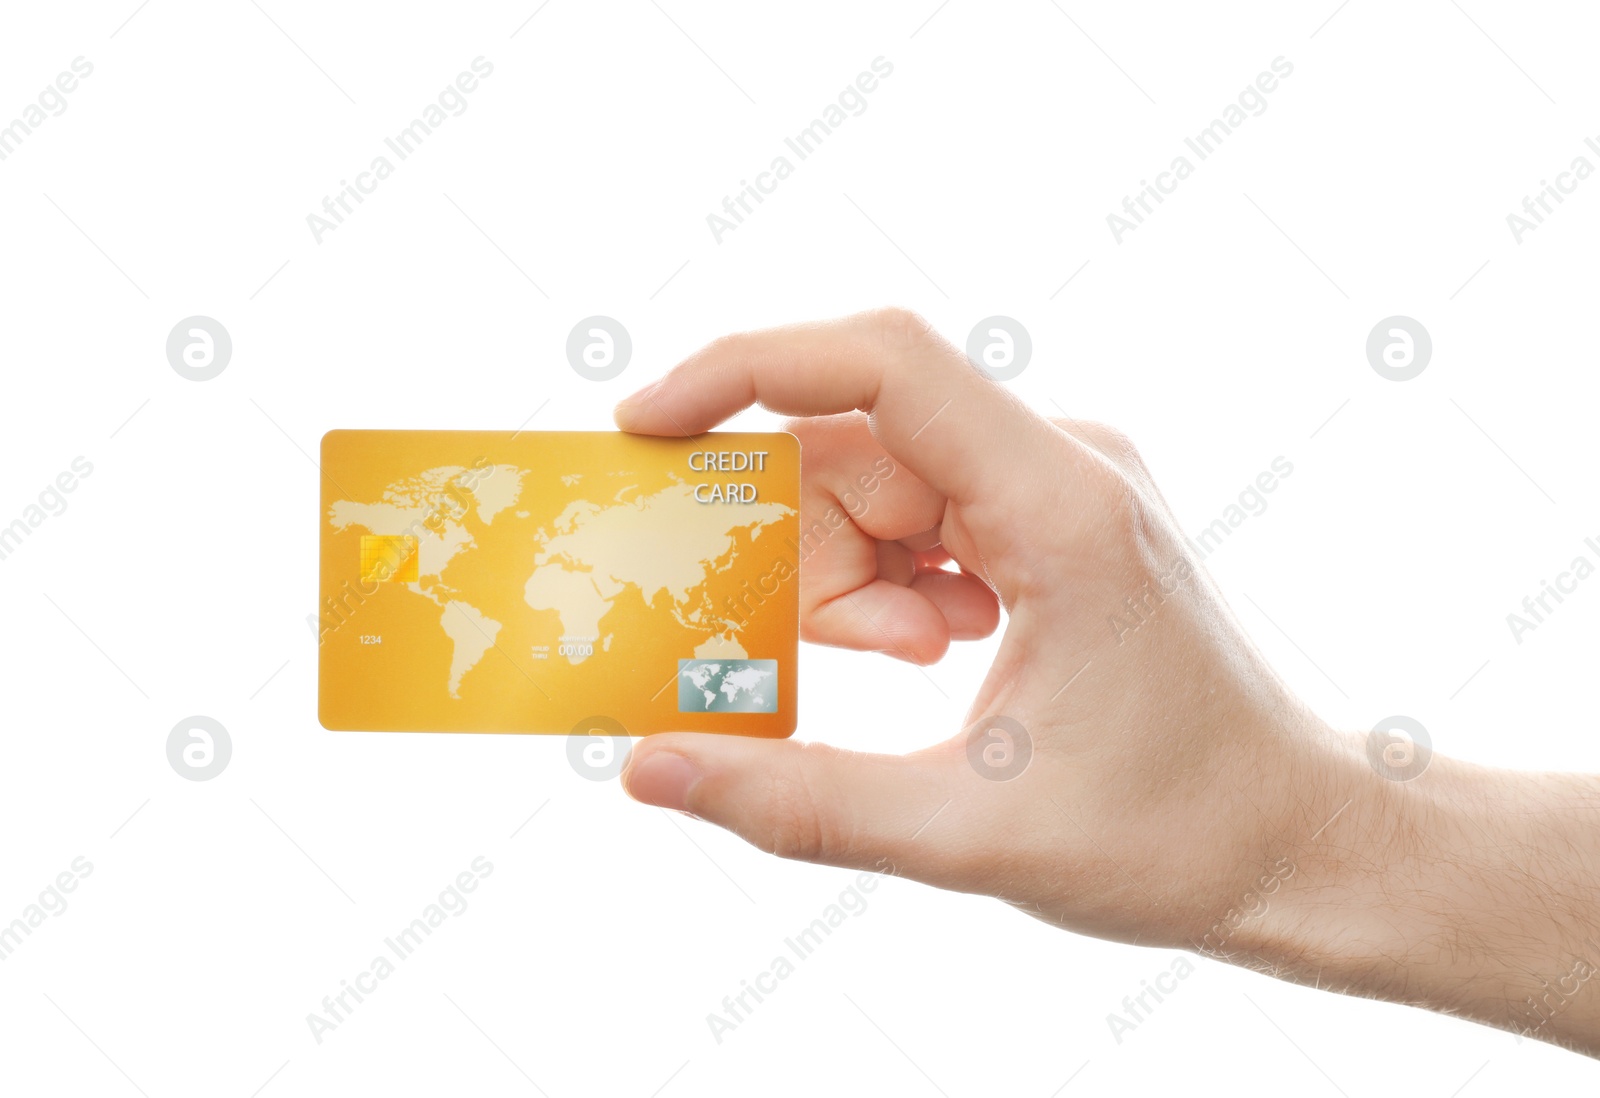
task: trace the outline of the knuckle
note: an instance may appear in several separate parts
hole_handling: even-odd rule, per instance
[[[781,789],[772,789],[770,807],[770,830],[766,847],[772,854],[787,859],[810,862],[822,861],[829,851],[821,822],[814,806],[800,799],[785,795],[788,791]]]
[[[835,815],[824,810],[823,803],[807,778],[808,768],[804,765],[797,765],[780,776],[775,776],[767,787],[769,831],[766,844],[771,853],[787,859],[809,862],[834,862],[848,854],[849,840]],[[820,745],[804,745],[802,750],[809,753],[825,749]]]
[[[900,306],[887,306],[875,310],[867,316],[886,348],[897,351],[917,350],[925,347],[933,340],[933,328],[925,318],[913,311]]]
[[[1097,510],[1101,518],[1103,535],[1117,549],[1139,555],[1151,539],[1152,517],[1148,503],[1136,485],[1126,477],[1107,469],[1104,475],[1095,478],[1092,487]]]
[[[1136,445],[1128,435],[1113,426],[1096,422],[1081,422],[1078,428],[1094,447],[1116,464],[1125,469],[1143,468],[1143,461]]]
[[[738,332],[720,335],[704,347],[701,356],[712,361],[724,361],[738,359],[747,345],[747,333]]]

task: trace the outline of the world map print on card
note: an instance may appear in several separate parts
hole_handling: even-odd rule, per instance
[[[429,432],[335,431],[323,439],[322,598],[310,625],[320,640],[320,715],[329,729],[566,732],[600,715],[619,722],[631,735],[681,728],[779,737],[793,732],[800,556],[798,443],[788,434],[710,434],[688,439],[645,438],[612,432]]]

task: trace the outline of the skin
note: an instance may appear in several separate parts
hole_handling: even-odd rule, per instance
[[[992,895],[1060,928],[1122,942],[1191,949],[1301,983],[1444,1011],[1600,1056],[1600,779],[1491,770],[1437,756],[1412,781],[1391,780],[1368,760],[1366,736],[1330,729],[1268,667],[1201,566],[1133,446],[1113,429],[1091,422],[1046,419],[1031,411],[914,315],[894,309],[719,339],[616,408],[617,425],[630,432],[671,436],[704,431],[755,403],[787,416],[804,449],[803,524],[835,507],[854,518],[804,561],[801,594],[803,639],[931,664],[954,642],[1006,630],[983,686],[950,740],[906,756],[867,755],[821,744],[687,733],[656,734],[636,745],[622,779],[634,799],[709,820],[782,857],[893,873],[943,888]],[[882,460],[894,464],[863,509],[852,486]]]

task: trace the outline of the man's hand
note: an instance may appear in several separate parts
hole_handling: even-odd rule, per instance
[[[1040,418],[911,314],[891,309],[834,321],[719,339],[616,409],[620,428],[666,436],[703,432],[754,403],[790,416],[804,451],[803,528],[831,510],[852,517],[803,562],[801,600],[804,639],[930,663],[954,641],[989,635],[1006,610],[1005,637],[980,693],[950,740],[904,757],[864,755],[818,744],[674,733],[640,741],[623,776],[627,790],[642,802],[691,812],[783,857],[892,872],[946,888],[993,895],[1062,928],[1120,941],[1195,949],[1295,979],[1457,1011],[1494,1024],[1600,1048],[1600,988],[1581,980],[1559,1008],[1522,1005],[1586,958],[1600,976],[1600,906],[1595,874],[1600,802],[1592,782],[1489,774],[1440,759],[1412,784],[1389,782],[1368,765],[1361,741],[1329,730],[1268,668],[1203,570],[1130,442],[1098,423]],[[868,508],[854,507],[859,479],[884,465]],[[1489,883],[1476,889],[1456,869],[1465,858]],[[1560,912],[1546,911],[1535,893],[1560,892]]]

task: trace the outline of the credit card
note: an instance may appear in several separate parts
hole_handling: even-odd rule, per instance
[[[336,430],[322,440],[321,580],[318,616],[320,721],[330,730],[503,732],[632,735],[682,729],[784,738],[795,731],[799,624],[800,456],[797,438],[785,433],[712,433],[678,439],[634,436],[616,432],[499,432]]]

